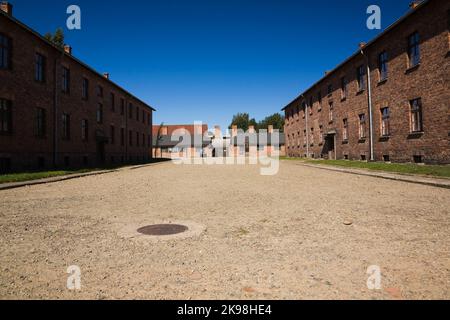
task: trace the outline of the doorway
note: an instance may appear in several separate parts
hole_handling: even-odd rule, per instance
[[[334,160],[336,159],[335,146],[335,136],[334,134],[332,135],[328,135],[325,137],[325,141],[322,153],[323,157],[328,160]]]

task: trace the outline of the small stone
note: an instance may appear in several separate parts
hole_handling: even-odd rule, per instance
[[[348,221],[344,221],[344,225],[349,226],[353,224],[353,223],[354,222],[350,221],[346,220]]]

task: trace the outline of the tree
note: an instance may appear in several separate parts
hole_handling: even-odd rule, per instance
[[[54,34],[50,33],[46,33],[44,37],[51,42],[57,46],[61,48],[65,47],[64,46],[64,38],[65,40],[64,32],[62,28],[58,28],[55,32]]]
[[[231,129],[233,125],[237,125],[238,129],[241,129],[246,132],[250,126],[254,126],[255,130],[258,131],[263,129],[267,130],[269,125],[272,125],[274,130],[279,130],[280,132],[284,132],[284,124],[285,120],[283,115],[276,113],[267,117],[263,120],[257,123],[254,118],[250,118],[250,115],[247,113],[239,113],[234,115],[229,129]]]
[[[234,114],[232,121],[232,122],[229,128],[230,129],[235,125],[240,129],[244,131],[244,132],[248,131],[249,127],[250,126],[254,126],[255,130],[257,130],[257,123],[255,119],[254,118],[250,119],[250,117],[248,113],[239,113],[235,115]]]
[[[258,130],[264,129],[267,130],[270,124],[271,125],[272,125],[274,130],[279,130],[280,132],[284,132],[284,125],[285,121],[284,116],[278,113],[273,114],[267,117],[263,120],[258,123]]]

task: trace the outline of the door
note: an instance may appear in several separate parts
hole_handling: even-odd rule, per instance
[[[97,160],[99,164],[103,165],[105,162],[105,142],[97,142]]]

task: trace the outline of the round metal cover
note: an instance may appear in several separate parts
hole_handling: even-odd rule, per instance
[[[146,235],[152,236],[156,236],[173,235],[182,233],[187,231],[188,227],[183,225],[171,224],[159,224],[155,225],[151,225],[143,227],[137,230],[137,232]]]

